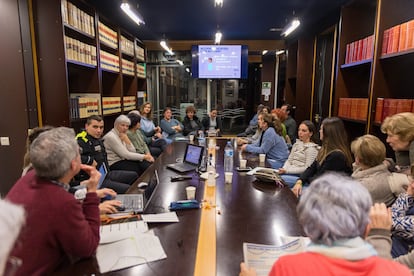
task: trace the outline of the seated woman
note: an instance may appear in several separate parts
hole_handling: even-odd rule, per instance
[[[119,115],[115,120],[114,124],[114,128],[110,131],[104,136],[104,143],[107,153],[107,157],[109,165],[111,170],[120,170],[135,171],[140,175],[150,166],[154,159],[149,153],[145,154],[137,153],[135,147],[131,142],[127,135],[127,131],[130,124],[130,119],[125,115]]]
[[[166,107],[163,112],[164,118],[160,121],[160,126],[162,130],[162,136],[166,139],[168,143],[170,143],[178,137],[183,137],[182,133],[183,131],[183,124],[176,119],[172,117],[172,112],[170,107]]]
[[[319,147],[313,140],[313,136],[316,130],[314,124],[308,120],[304,120],[299,126],[298,135],[298,139],[292,148],[288,159],[283,166],[279,169],[279,173],[284,181],[292,188],[301,174],[313,163],[318,153]]]
[[[409,184],[406,192],[400,194],[394,203],[391,208],[392,216],[392,247],[391,254],[393,258],[400,257],[398,256],[404,255],[410,252],[412,247],[414,244],[414,215],[410,212],[414,205],[414,183],[413,179],[414,175],[414,165],[411,165],[411,171],[410,184]]]
[[[237,144],[239,145],[256,143],[260,139],[262,132],[263,131],[259,128],[257,128],[255,132],[252,136],[242,137],[238,137],[237,140]],[[270,113],[270,108],[266,106],[263,106],[262,111],[262,113]]]
[[[304,193],[297,207],[298,218],[306,235],[312,240],[303,253],[290,254],[279,257],[274,264],[268,276],[325,275],[374,275],[378,276],[395,275],[411,275],[410,269],[393,261],[380,258],[374,248],[364,240],[369,228],[370,219],[369,215],[372,203],[371,198],[367,190],[356,181],[342,175],[329,173],[315,180],[309,188]],[[242,262],[240,276],[249,276],[256,275],[255,270],[247,268]]]
[[[351,143],[351,150],[354,155],[355,159],[353,166],[353,172],[352,177],[360,182],[370,193],[374,203],[385,203],[389,207],[391,206],[399,194],[405,191],[404,187],[408,187],[409,181],[406,174],[392,173],[388,170],[388,166],[384,162],[386,151],[385,145],[376,137],[372,135],[365,135],[358,138]]]
[[[396,161],[397,167],[396,166],[397,172],[402,172],[408,175],[410,174],[410,167],[414,162],[414,113],[410,112],[406,112],[402,113],[399,113],[386,118],[385,119],[381,126],[381,131],[387,135],[387,142],[395,152]]]
[[[185,111],[186,115],[183,121],[183,125],[184,127],[183,131],[183,135],[187,136],[191,134],[196,135],[203,131],[203,127],[200,121],[196,115],[195,116],[196,110],[193,106],[187,106]]]
[[[263,104],[259,104],[257,107],[257,111],[256,113],[249,122],[249,124],[245,131],[236,135],[239,137],[245,137],[250,136],[254,134],[258,128],[258,115],[261,113],[264,106]]]
[[[280,168],[288,158],[289,152],[286,144],[284,139],[276,132],[275,128],[277,123],[280,127],[280,123],[274,121],[272,115],[267,113],[259,113],[258,124],[260,129],[262,129],[262,135],[258,142],[251,144],[241,146],[242,151],[250,152],[259,154],[264,153],[272,167],[276,169]]]
[[[202,122],[203,128],[206,132],[207,131],[208,136],[221,136],[222,125],[221,118],[220,119],[217,115],[217,110],[216,108],[212,108],[210,112],[210,115],[204,118],[203,118]],[[215,135],[210,135],[210,133],[212,133]]]
[[[144,154],[148,154],[152,156],[147,144],[145,141],[144,136],[140,129],[141,116],[133,113],[129,113],[131,114],[128,114],[128,118],[130,119],[131,123],[127,132],[128,137],[135,148],[137,153]]]
[[[292,192],[297,196],[301,195],[303,185],[308,186],[314,179],[328,171],[332,171],[341,172],[350,175],[352,172],[351,166],[352,162],[352,156],[350,150],[344,125],[341,119],[337,117],[331,117],[323,119],[320,130],[320,140],[322,141],[322,145],[315,160],[301,175],[292,189]]]
[[[154,156],[159,156],[156,153],[164,151],[167,145],[167,141],[162,137],[161,129],[158,125],[157,128],[153,122],[152,107],[150,102],[146,102],[140,106],[140,110],[141,118],[141,122],[140,129],[144,135],[148,138],[146,141],[149,142],[150,149]],[[158,149],[153,152],[152,148]]]

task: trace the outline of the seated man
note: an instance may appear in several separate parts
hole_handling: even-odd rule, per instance
[[[303,227],[305,234],[311,239],[311,244],[307,246],[305,252],[282,256],[274,263],[269,276],[280,275],[286,276],[307,275],[374,275],[378,276],[399,275],[411,275],[408,268],[395,262],[378,257],[373,247],[363,239],[369,230],[370,212],[372,204],[371,197],[368,191],[356,181],[343,175],[332,173],[327,173],[314,180],[307,190],[303,194],[297,206],[297,212],[299,221]],[[242,262],[240,276],[255,275],[255,270],[247,268]]]
[[[238,137],[244,137],[253,135],[256,131],[258,127],[258,117],[260,113],[262,113],[263,108],[266,107],[262,104],[259,104],[257,108],[257,112],[250,121],[248,126],[244,132],[237,134]]]
[[[130,123],[130,119],[125,115],[119,115],[115,120],[114,124],[114,128],[110,131],[104,136],[104,144],[108,154],[108,162],[110,166],[111,170],[118,170],[135,171],[139,176],[154,162],[154,158],[149,153],[145,154],[137,153],[134,146],[128,137],[127,133]]]
[[[109,172],[106,176],[101,188],[108,188],[113,189],[116,193],[121,194],[125,193],[138,177],[137,173],[132,171],[125,171],[119,170],[109,171],[109,167],[106,150],[101,137],[103,133],[104,123],[103,118],[97,115],[88,116],[85,126],[85,130],[80,133],[76,136],[81,152],[81,160],[83,164],[91,165],[99,169],[104,163]],[[90,177],[85,172],[81,170],[75,180],[84,181]]]
[[[99,242],[99,231],[100,221],[98,205],[99,201],[96,191],[100,174],[94,167],[81,164],[78,144],[75,139],[75,134],[73,130],[65,127],[59,127],[42,133],[35,139],[30,147],[30,158],[33,169],[17,181],[5,198],[11,202],[25,207],[26,215],[26,223],[11,255],[22,260],[22,264],[17,271],[17,275],[45,275],[52,274],[60,264],[72,257],[89,257],[94,254]],[[71,194],[67,192],[70,180],[78,173],[81,168],[91,176],[85,183],[88,191],[82,205]]]
[[[202,122],[203,128],[206,132],[207,131],[208,136],[221,136],[222,124],[221,120],[217,115],[217,110],[216,108],[212,108],[208,117],[203,118]],[[214,133],[214,135],[210,135],[210,133]]]

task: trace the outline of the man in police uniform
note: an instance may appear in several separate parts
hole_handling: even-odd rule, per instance
[[[101,116],[93,115],[88,117],[85,126],[85,130],[81,132],[76,136],[81,152],[81,162],[84,164],[91,165],[99,169],[104,163],[108,171],[108,172],[101,188],[110,188],[120,194],[125,193],[131,185],[138,177],[137,173],[132,171],[123,171],[119,170],[113,171],[109,171],[109,167],[107,159],[107,154],[103,142],[101,138],[104,130],[104,122]],[[77,175],[77,180],[82,181],[88,179],[89,175],[82,171]]]

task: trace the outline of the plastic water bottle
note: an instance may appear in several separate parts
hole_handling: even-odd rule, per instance
[[[199,141],[199,145],[201,146],[205,146],[205,139],[204,132],[200,132],[199,135],[198,139]]]
[[[224,172],[233,172],[233,160],[234,150],[231,141],[228,141],[226,147],[225,145],[224,154]]]

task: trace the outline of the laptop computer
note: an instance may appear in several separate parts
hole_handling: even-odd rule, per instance
[[[192,144],[187,144],[186,147],[183,159],[183,162],[180,162],[172,164],[168,164],[167,167],[168,168],[176,171],[182,173],[194,170],[200,166],[203,155],[204,148],[205,147]]]
[[[115,199],[121,201],[122,203],[123,212],[129,212],[142,213],[145,209],[151,199],[153,195],[155,190],[159,183],[159,177],[156,169],[153,176],[151,177],[147,187],[146,187],[144,192],[135,194],[121,194],[117,195]]]
[[[98,170],[101,174],[101,176],[98,183],[97,188],[97,189],[101,189],[102,187],[102,185],[105,179],[108,172],[107,168],[105,164],[106,163],[102,163],[102,164],[99,168]]]

